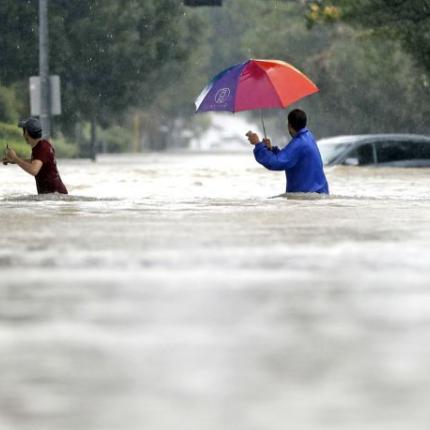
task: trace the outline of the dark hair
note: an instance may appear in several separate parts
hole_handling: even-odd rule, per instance
[[[29,136],[34,139],[38,139],[42,137],[42,131],[35,131],[31,130],[31,131],[25,128],[22,130],[26,130]]]
[[[298,131],[306,127],[307,121],[307,117],[305,112],[299,109],[294,109],[289,113],[288,118],[288,122],[295,131]]]

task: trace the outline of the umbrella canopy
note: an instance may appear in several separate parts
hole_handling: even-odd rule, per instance
[[[263,60],[251,59],[243,63],[235,65],[219,73],[207,86],[195,101],[196,112],[217,111],[226,111],[235,112],[247,110],[284,108],[306,96],[319,91],[318,87],[307,77],[293,66],[285,62],[276,60]]]

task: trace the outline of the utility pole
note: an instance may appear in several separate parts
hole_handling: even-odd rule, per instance
[[[49,65],[49,46],[48,23],[48,0],[39,0],[39,66],[40,88],[40,119],[42,127],[43,136],[47,138],[51,138],[51,125],[50,90]]]

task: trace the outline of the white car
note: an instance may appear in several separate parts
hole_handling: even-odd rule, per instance
[[[319,148],[325,165],[339,165],[337,164],[360,166],[374,166],[415,167],[430,167],[430,137],[412,134],[370,134],[368,135],[356,135],[342,136],[320,139],[317,143]]]

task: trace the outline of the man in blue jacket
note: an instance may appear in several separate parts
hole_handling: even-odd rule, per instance
[[[285,170],[287,181],[286,193],[312,193],[329,194],[329,190],[327,180],[324,173],[322,159],[314,137],[310,131],[306,128],[307,118],[305,112],[296,108],[290,112],[288,116],[288,129],[292,139],[285,148],[272,147],[270,139],[266,139],[260,140],[257,134],[250,131],[246,134],[250,143],[255,146],[254,151],[255,160],[270,170]]]

